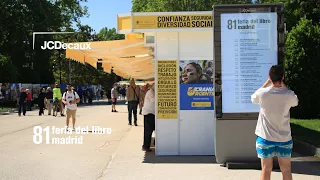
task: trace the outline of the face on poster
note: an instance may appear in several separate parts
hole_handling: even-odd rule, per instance
[[[184,61],[179,61],[180,81],[180,110],[214,110],[214,91],[213,80],[214,76],[213,71],[214,71],[213,64],[213,60],[188,60]]]

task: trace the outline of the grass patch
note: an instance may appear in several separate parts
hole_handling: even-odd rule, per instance
[[[7,111],[11,108],[6,107],[0,107],[0,111]]]
[[[293,119],[291,120],[291,124],[292,134],[293,138],[303,141],[316,146],[320,148],[320,119],[303,120],[297,119]]]

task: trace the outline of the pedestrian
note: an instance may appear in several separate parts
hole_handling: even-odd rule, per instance
[[[38,102],[39,112],[39,116],[42,116],[44,113],[45,103],[45,99],[46,95],[45,88],[41,88],[41,90],[38,96]]]
[[[94,93],[92,89],[93,88],[88,88],[87,94],[89,95],[87,95],[88,99],[88,102],[91,106],[92,104],[92,102],[94,97]]]
[[[140,91],[141,93],[139,107],[140,109],[139,114],[142,115],[142,112],[144,104],[144,99],[146,94],[144,90],[143,91],[143,86]]]
[[[100,92],[101,99],[103,99],[104,94],[104,90],[102,88]]]
[[[55,84],[55,88],[53,90],[53,99],[57,99],[59,103],[60,112],[61,116],[64,116],[63,111],[62,95],[61,89],[60,88],[58,84]]]
[[[67,86],[67,92],[64,93],[62,98],[62,102],[65,104],[66,108],[66,112],[67,116],[66,119],[66,125],[68,130],[69,128],[69,122],[70,118],[72,118],[72,122],[73,130],[75,130],[76,116],[77,107],[77,103],[81,102],[80,101],[80,98],[77,92],[73,91],[71,86],[69,83]]]
[[[48,115],[51,115],[52,110],[53,106],[53,92],[52,92],[50,87],[47,87],[45,102],[46,102],[46,106],[48,111]]]
[[[96,91],[96,100],[99,101],[100,99],[100,91],[99,87]]]
[[[22,112],[24,117],[26,114],[26,108],[27,96],[26,92],[24,88],[21,88],[20,90],[20,94],[18,98],[18,115],[21,116],[21,112]]]
[[[27,99],[26,109],[29,111],[31,111],[31,107],[32,95],[30,91],[28,90],[30,89],[26,89]]]
[[[111,93],[112,107],[112,112],[117,112],[116,108],[117,100],[118,96],[117,85],[113,85],[115,86],[111,89]]]
[[[258,156],[261,160],[262,171],[261,176],[261,180],[268,180],[270,179],[273,166],[273,157],[278,155],[278,160],[282,174],[284,180],[292,180],[291,165],[291,156],[293,143],[292,140],[290,124],[290,108],[298,105],[298,99],[296,95],[293,91],[288,89],[284,83],[284,71],[282,67],[274,64],[269,71],[269,78],[260,89],[257,90],[251,97],[252,103],[260,105],[260,111],[255,133],[257,135],[256,142],[256,149]]]
[[[144,119],[144,139],[143,143],[142,150],[148,152],[152,151],[150,148],[151,141],[152,137],[152,134],[155,129],[155,98],[154,85],[153,83],[150,89],[146,94],[144,101],[143,111]]]
[[[78,88],[77,92],[80,98],[80,104],[84,103],[83,102],[83,92],[82,87],[77,86],[79,87]]]
[[[130,86],[128,88],[126,94],[127,92],[127,96],[128,106],[127,104],[128,110],[128,117],[129,125],[132,125],[132,113],[134,117],[134,125],[137,126],[137,110],[140,99],[140,90],[138,86],[136,86],[135,81],[132,79],[130,82]]]
[[[86,87],[83,91],[83,103],[86,104],[87,102],[88,97],[87,96],[88,92],[87,94],[87,90]]]

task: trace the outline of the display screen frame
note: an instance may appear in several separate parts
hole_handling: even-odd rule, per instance
[[[268,12],[277,14],[277,46],[278,51],[277,55],[278,59],[277,60],[279,65],[284,65],[285,49],[285,36],[284,38],[285,33],[284,10],[284,5],[281,3],[277,4],[241,4],[237,5],[233,4],[223,5],[213,5],[213,31],[214,35],[213,36],[214,48],[213,53],[214,51],[215,69],[215,74],[221,74],[221,40],[221,14],[234,13],[266,13]],[[237,120],[241,119],[252,120],[257,120],[258,114],[257,112],[253,113],[222,113],[222,105],[223,93],[221,93],[221,98],[217,99],[215,104],[215,108],[217,120]],[[221,111],[217,111],[217,103],[221,107]],[[220,85],[223,85],[222,79],[220,79]]]

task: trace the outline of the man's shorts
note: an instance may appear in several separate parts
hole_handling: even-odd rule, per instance
[[[268,158],[272,158],[276,156],[280,158],[291,158],[292,148],[293,148],[293,144],[292,140],[285,142],[275,142],[267,140],[264,139],[258,136],[257,135],[256,144],[256,150],[259,158],[264,159]]]
[[[76,110],[71,110],[67,108],[66,112],[67,114],[67,118],[70,118],[75,119],[76,115]]]

